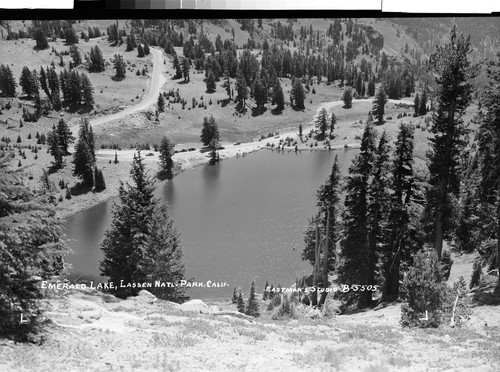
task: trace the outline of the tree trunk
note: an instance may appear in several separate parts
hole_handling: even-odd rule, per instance
[[[436,217],[434,233],[434,250],[435,248],[437,253],[439,261],[441,258],[442,251],[443,245],[443,238],[444,234],[443,229],[443,219],[442,204],[439,204],[437,213]]]
[[[314,290],[311,294],[311,306],[315,307],[316,305],[317,307],[317,286],[319,270],[319,232],[317,224],[316,223],[315,234],[315,263],[313,273],[313,290]]]
[[[330,205],[328,205],[327,216],[327,223],[326,230],[325,243],[323,259],[323,291],[321,294],[320,300],[318,306],[322,307],[325,302],[327,294],[326,289],[328,285],[329,259],[329,244],[330,222]]]

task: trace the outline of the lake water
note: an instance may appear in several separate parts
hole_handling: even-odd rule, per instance
[[[181,235],[187,278],[200,282],[228,282],[229,288],[190,288],[187,294],[193,298],[211,298],[230,297],[234,287],[240,287],[247,293],[253,279],[259,293],[267,282],[289,286],[297,278],[311,273],[312,267],[300,257],[304,245],[303,234],[309,218],[316,213],[316,189],[329,177],[335,154],[339,154],[342,174],[345,175],[357,150],[285,152],[286,153],[263,150],[240,158],[228,159],[215,166],[201,166],[178,175],[173,180],[158,184],[157,196],[169,206],[170,214]],[[70,217],[65,225],[70,247],[75,252],[68,258],[73,265],[73,278],[103,281],[99,276],[98,263],[102,258],[100,242],[111,221],[111,207],[117,198]]]

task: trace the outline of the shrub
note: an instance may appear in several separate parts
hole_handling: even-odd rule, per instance
[[[442,281],[442,270],[439,263],[436,252],[432,249],[424,249],[416,254],[414,258],[414,264],[408,272],[406,277],[403,282],[403,291],[406,295],[407,303],[402,306],[402,314],[400,324],[404,327],[419,327],[423,328],[434,327],[438,327],[441,321],[441,310],[446,294],[446,286]]]
[[[281,318],[288,317],[295,317],[295,307],[296,305],[294,301],[290,300],[286,294],[283,294],[283,296],[277,296],[274,298],[281,298],[282,297],[281,303],[277,309],[272,315],[272,319],[277,320]]]

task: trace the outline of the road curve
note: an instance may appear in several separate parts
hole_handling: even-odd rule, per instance
[[[145,110],[156,103],[162,86],[166,81],[166,77],[162,74],[163,64],[163,52],[151,47],[150,50],[153,56],[153,70],[148,86],[148,93],[140,102],[117,113],[100,117],[90,121],[90,123],[93,128],[114,120],[120,119],[132,113]],[[76,137],[78,133],[80,124],[71,127],[74,136]]]

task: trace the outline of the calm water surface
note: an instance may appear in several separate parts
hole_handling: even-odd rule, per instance
[[[205,289],[190,288],[187,294],[194,298],[230,297],[234,287],[240,287],[247,293],[252,280],[256,280],[257,290],[261,291],[266,281],[276,284],[291,285],[297,277],[311,273],[311,265],[301,260],[300,255],[304,245],[303,233],[311,216],[316,213],[316,189],[329,177],[335,154],[339,153],[342,175],[346,174],[356,150],[325,151],[292,153],[280,153],[263,150],[238,159],[228,159],[215,166],[201,166],[176,176],[173,180],[158,184],[157,197],[169,206],[170,215],[181,234],[187,278],[193,278],[197,281],[227,282],[230,287]],[[66,230],[74,254],[69,257],[73,267],[73,276],[84,279],[103,280],[99,275],[98,263],[102,258],[100,242],[111,221],[111,207],[119,199],[113,199],[67,219]]]

